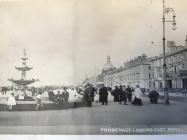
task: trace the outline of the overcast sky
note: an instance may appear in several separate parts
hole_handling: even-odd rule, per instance
[[[7,78],[20,78],[20,73],[15,70],[14,67],[21,64],[20,58],[23,54],[23,49],[26,48],[29,59],[28,64],[34,67],[34,69],[28,73],[28,78],[36,78],[40,79],[39,84],[43,85],[48,84],[74,84],[84,79],[86,75],[88,76],[98,74],[101,70],[103,65],[106,61],[106,56],[110,54],[113,65],[117,67],[122,66],[124,62],[144,53],[150,56],[158,55],[162,50],[162,0],[77,0],[0,0],[0,84],[7,84]],[[176,43],[183,45],[187,31],[187,16],[186,14],[187,0],[167,0],[166,5],[175,9],[176,14],[177,28],[176,32],[171,30],[171,24],[167,22],[167,40],[175,40]]]

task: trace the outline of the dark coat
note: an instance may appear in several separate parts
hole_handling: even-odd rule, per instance
[[[150,102],[153,103],[157,103],[158,97],[159,97],[159,93],[156,91],[154,90],[149,93]]]
[[[58,103],[62,103],[63,99],[61,94],[56,94],[55,97],[55,102]]]
[[[68,102],[69,97],[69,93],[66,91],[65,90],[62,94],[63,101]]]
[[[85,89],[83,101],[85,105],[91,107],[92,105],[92,101],[93,101],[92,97],[94,93],[93,92],[93,87],[89,86],[91,87],[88,87]]]
[[[131,102],[132,100],[132,89],[129,87],[126,88],[128,101]]]
[[[85,89],[84,96],[84,102],[88,102],[91,101],[91,98],[90,98],[93,90],[92,87],[89,87]]]
[[[112,91],[112,95],[114,96],[114,102],[119,102],[120,100],[120,90],[121,89],[117,88]]]
[[[120,90],[120,101],[126,100],[127,98],[127,91]]]
[[[94,87],[91,87],[91,91],[90,96],[94,97],[96,90]]]
[[[99,91],[99,96],[100,94],[99,98],[99,102],[107,102],[108,98],[108,92],[106,87],[102,87]]]
[[[149,98],[158,98],[159,97],[159,93],[156,91],[154,90],[149,93]]]
[[[133,102],[132,103],[132,104],[141,106],[142,104],[143,106],[142,100],[135,97]]]
[[[53,101],[54,103],[55,99],[55,95],[51,90],[48,94],[49,98],[49,101]]]
[[[132,89],[130,87],[126,88],[126,89],[128,93],[128,95],[132,95]]]

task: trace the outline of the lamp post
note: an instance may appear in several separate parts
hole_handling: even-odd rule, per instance
[[[169,7],[165,7],[165,0],[163,0],[163,19],[162,17],[163,25],[163,74],[164,88],[164,92],[165,104],[168,105],[170,104],[169,101],[168,87],[167,82],[166,67],[167,69],[166,62],[166,54],[165,50],[166,42],[165,27],[165,23],[167,22],[171,22],[173,26],[172,29],[175,30],[176,28],[175,13],[173,9]],[[173,19],[171,20],[166,20],[166,14],[170,14],[168,13],[172,13],[173,17],[172,15]]]

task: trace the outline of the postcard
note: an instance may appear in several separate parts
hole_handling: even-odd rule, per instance
[[[111,136],[136,135],[140,136],[145,135],[160,135],[187,134],[187,17],[186,12],[187,0],[116,0],[0,0],[0,135],[5,137],[11,135],[27,135],[31,139],[38,139],[37,135],[43,136],[48,135],[62,135],[71,136],[77,135],[86,136],[84,135],[99,136],[104,135]]]

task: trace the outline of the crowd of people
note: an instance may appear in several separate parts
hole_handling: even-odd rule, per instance
[[[58,104],[60,104],[64,102],[66,102],[67,104],[69,97],[69,92],[68,92],[66,87],[63,87],[63,89],[62,94],[59,89],[57,92],[57,93],[56,95],[53,91],[49,91],[48,94],[49,100],[54,102]]]
[[[129,86],[126,87],[125,85],[115,86],[113,90],[109,87],[105,87],[105,86],[103,83],[101,86],[98,90],[91,84],[87,84],[85,87],[84,94],[84,101],[86,105],[91,107],[94,100],[95,95],[98,94],[99,94],[99,102],[103,105],[107,105],[108,103],[108,98],[109,92],[113,97],[113,101],[115,102],[119,102],[119,104],[125,103],[124,104],[124,105],[128,105],[127,102],[131,103],[134,105],[142,106],[143,104],[143,96],[145,92],[145,89],[141,89],[139,85],[136,85],[135,89]],[[156,91],[154,90],[150,92],[149,93],[148,97],[150,98],[150,103],[157,103],[158,97],[159,97],[159,93]]]
[[[124,102],[124,105],[127,105],[127,101],[130,102],[132,102],[133,105],[143,105],[142,100],[142,95],[143,95],[142,91],[139,86],[138,84],[135,89],[135,90],[129,86],[126,87],[125,85],[115,86],[116,87],[112,90],[111,88],[107,87],[106,88],[104,84],[100,85],[102,86],[98,89],[100,90],[96,90],[96,88],[91,84],[87,84],[85,88],[84,95],[84,101],[86,105],[91,107],[94,100],[94,98],[95,94],[99,94],[99,103],[100,101],[102,105],[107,105],[108,103],[108,97],[109,91],[113,97],[113,101],[115,102],[119,102],[120,104]],[[132,101],[132,93],[134,93],[134,98]]]
[[[138,84],[135,89],[130,87],[130,86],[121,85],[119,86],[115,86],[114,89],[107,87],[103,84],[102,83],[98,89],[98,87],[94,87],[93,85],[88,83],[82,88],[76,87],[78,88],[73,88],[73,90],[71,86],[71,90],[74,91],[82,97],[82,102],[83,102],[85,106],[91,107],[93,102],[94,102],[94,98],[99,96],[99,98],[98,102],[100,102],[102,106],[103,105],[108,105],[108,97],[109,93],[112,97],[113,95],[113,101],[115,102],[119,102],[119,104],[129,105],[126,103],[131,103],[134,105],[139,105],[139,106],[143,105],[142,99],[143,95],[143,93]],[[68,87],[62,87],[64,88],[60,91],[61,90],[57,90],[57,93],[54,93],[54,90],[50,90],[48,93],[49,101],[51,101],[57,104],[58,105],[64,105],[68,104],[70,94],[72,94],[69,89]],[[13,108],[16,104],[16,99],[14,95],[14,93],[11,93],[8,98],[7,105],[9,106],[9,110],[12,110]],[[40,110],[41,108],[42,100],[41,95],[42,97],[42,92],[38,92],[35,96],[36,104],[36,110]],[[150,99],[150,103],[157,103],[157,102],[159,95],[157,91],[151,91],[148,96]]]

